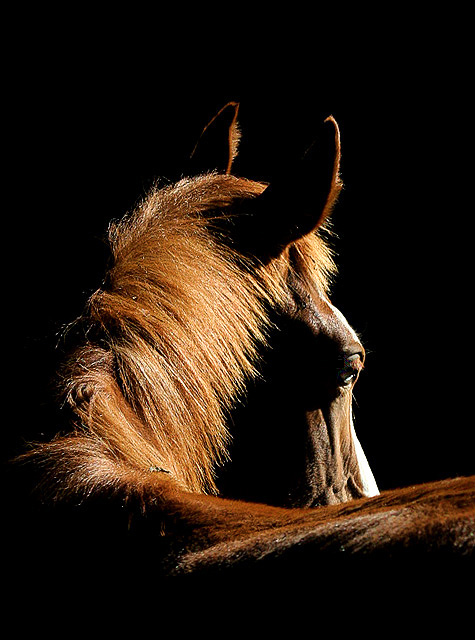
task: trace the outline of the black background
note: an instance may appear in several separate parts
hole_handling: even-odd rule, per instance
[[[219,23],[204,34],[199,28],[183,31],[177,17],[164,16],[119,30],[105,20],[99,28],[92,18],[73,34],[71,20],[60,29],[23,34],[14,47],[5,79],[7,113],[4,122],[4,155],[8,163],[4,210],[3,329],[5,382],[3,388],[5,459],[22,451],[27,440],[48,438],[66,427],[54,398],[54,375],[68,341],[61,337],[65,326],[80,313],[87,298],[101,282],[107,259],[105,234],[109,220],[130,210],[156,178],[176,180],[204,124],[229,100],[239,100],[243,140],[236,172],[254,179],[268,178],[269,169],[310,144],[322,120],[332,113],[339,123],[342,137],[342,176],[346,187],[332,217],[340,272],[331,297],[361,336],[368,353],[367,364],[356,391],[356,428],[381,489],[474,473],[472,399],[473,393],[471,171],[469,154],[473,139],[470,61],[466,56],[458,16],[454,27],[440,15],[437,24],[426,18],[378,16],[370,29],[365,18],[347,37],[336,18],[320,18],[318,31],[302,16],[288,23],[285,16],[271,27],[266,19],[246,30],[231,33]],[[21,510],[22,491],[30,492],[28,481],[5,488]],[[103,44],[104,30],[112,38]]]

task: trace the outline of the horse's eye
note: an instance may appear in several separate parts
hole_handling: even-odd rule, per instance
[[[346,359],[345,364],[343,368],[339,370],[338,374],[339,386],[348,386],[352,384],[357,378],[362,367],[362,359],[360,354],[354,354]]]
[[[353,381],[357,379],[358,373],[353,369],[345,369],[339,372],[339,376],[340,386],[348,386],[353,383]]]

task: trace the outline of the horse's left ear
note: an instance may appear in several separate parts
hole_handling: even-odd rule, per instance
[[[240,132],[237,120],[239,108],[239,102],[227,102],[203,129],[190,156],[190,168],[193,173],[201,173],[213,170],[223,173],[230,174],[234,159],[237,155],[240,136]]]
[[[338,125],[333,116],[329,116],[323,123],[330,123],[333,129],[332,133],[327,130],[327,135],[312,145],[304,155],[302,171],[303,177],[314,184],[318,182],[319,186],[315,188],[315,198],[314,205],[318,205],[316,217],[314,207],[314,219],[308,221],[313,230],[321,226],[329,216],[337,200],[343,185],[340,176],[341,148],[340,133]],[[308,198],[306,203],[302,202],[304,218],[306,216],[305,211],[309,206]],[[312,190],[310,184],[310,191],[307,195],[312,199]]]
[[[263,259],[277,255],[295,241],[322,226],[329,216],[341,190],[342,184],[339,174],[341,153],[340,148],[340,132],[336,121],[331,115],[324,122],[319,136],[298,161],[290,165],[283,163],[282,168],[277,175],[272,176],[270,184],[260,196],[241,205],[243,215],[240,219],[240,227],[238,231],[240,244],[245,251]]]
[[[329,216],[341,190],[340,170],[341,148],[339,127],[332,115],[325,120],[318,137],[296,163],[283,174],[275,177],[263,195],[263,205],[280,212],[280,219],[275,221],[277,227],[273,232],[282,236],[281,242],[287,245],[320,227]]]

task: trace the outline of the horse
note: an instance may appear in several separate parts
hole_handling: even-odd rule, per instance
[[[365,350],[358,335],[330,300],[330,287],[337,270],[330,242],[330,219],[342,187],[340,130],[332,115],[322,123],[321,134],[297,162],[267,183],[237,176],[231,171],[239,148],[238,102],[228,102],[204,128],[191,159],[198,164],[200,149],[211,148],[216,155],[216,166],[166,186],[155,185],[133,211],[108,227],[111,263],[100,286],[91,296],[81,317],[77,320],[83,340],[62,367],[59,377],[64,407],[71,415],[71,431],[36,445],[21,458],[33,462],[41,473],[40,494],[58,510],[73,505],[75,531],[81,530],[80,539],[95,539],[102,525],[108,537],[125,543],[132,554],[146,553],[155,577],[173,578],[218,575],[304,575],[351,560],[425,557],[470,560],[475,548],[475,477],[461,477],[380,492],[355,430],[352,411],[353,389],[365,364]]]

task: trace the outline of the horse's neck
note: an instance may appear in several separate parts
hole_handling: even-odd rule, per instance
[[[475,477],[443,481],[385,492],[377,496],[314,509],[288,509],[187,493],[176,488],[172,481],[165,479],[150,492],[154,503],[145,506],[148,528],[153,525],[155,514],[158,534],[170,541],[173,552],[180,556],[179,571],[190,571],[199,565],[240,562],[240,558],[246,557],[246,562],[266,555],[291,553],[295,546],[309,545],[310,556],[344,551],[354,555],[373,553],[377,554],[426,545],[429,537],[431,549],[433,553],[448,551],[461,555],[475,552]],[[146,491],[140,500],[148,500]],[[433,535],[434,526],[438,535]]]

